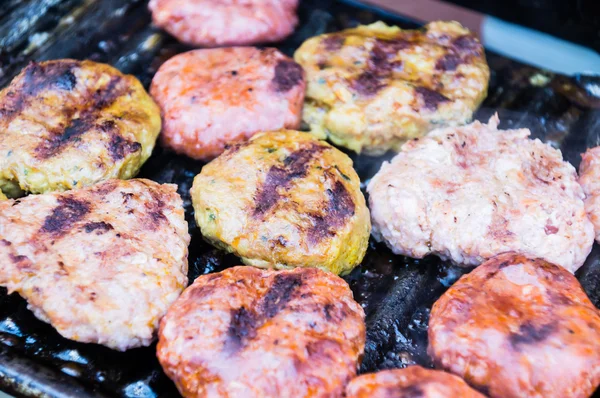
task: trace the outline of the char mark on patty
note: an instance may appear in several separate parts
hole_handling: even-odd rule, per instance
[[[272,208],[274,207],[281,197],[277,189],[288,189],[293,181],[296,179],[304,178],[307,174],[309,164],[313,157],[327,148],[317,143],[311,143],[310,145],[290,154],[283,162],[283,166],[277,165],[271,167],[267,173],[264,183],[257,190],[255,197],[255,206],[253,213],[253,217],[261,217]]]
[[[450,100],[446,97],[438,92],[422,86],[418,86],[420,87],[415,87],[415,90],[422,100],[426,109],[432,110],[436,110],[439,104]]]
[[[142,149],[142,145],[138,142],[131,141],[121,136],[114,121],[112,120],[107,120],[100,125],[100,129],[111,137],[108,146],[108,150],[113,160],[116,161],[123,159],[128,155],[139,151]]]
[[[355,204],[350,193],[341,181],[336,180],[333,189],[327,189],[328,202],[322,214],[311,214],[313,225],[308,231],[308,238],[310,243],[315,244],[328,237],[335,236],[336,232],[346,224],[347,220],[355,214]],[[330,179],[334,177],[329,176]]]
[[[277,63],[275,69],[275,73],[272,82],[275,91],[280,92],[286,92],[301,83],[304,78],[304,71],[300,65],[293,61],[282,60]]]
[[[297,274],[286,273],[276,275],[272,285],[266,293],[259,300],[254,307],[254,310],[241,307],[232,311],[231,316],[231,321],[228,331],[228,338],[226,344],[229,350],[234,353],[244,347],[248,342],[256,337],[258,329],[284,309],[289,301],[294,297],[294,293],[302,284],[302,277]]]
[[[342,48],[345,42],[345,36],[337,34],[333,34],[328,36],[322,40],[322,46],[323,44],[325,50],[331,52],[336,51]]]
[[[385,76],[370,70],[366,70],[359,75],[356,79],[352,81],[352,87],[358,94],[366,96],[372,96],[378,92],[386,86],[385,81]]]
[[[95,233],[98,235],[103,234],[103,233],[114,229],[112,225],[109,223],[103,222],[92,222],[85,224],[84,228],[86,233],[90,233],[94,231],[98,231]]]
[[[453,52],[448,52],[442,57],[437,61],[435,66],[436,70],[445,71],[455,71],[459,65],[463,62],[460,56]]]
[[[58,197],[59,204],[45,220],[40,230],[41,233],[49,234],[56,238],[66,234],[69,230],[73,228],[74,224],[82,220],[90,212],[91,206],[89,202],[77,199],[70,196]]]
[[[112,78],[104,89],[99,90],[92,95],[85,107],[79,114],[77,118],[73,119],[73,111],[70,112],[68,126],[65,128],[58,128],[51,132],[50,137],[44,141],[35,149],[37,157],[41,159],[47,159],[58,154],[70,144],[76,143],[88,130],[95,128],[101,128],[109,123],[115,123],[111,121],[104,121],[102,126],[98,125],[98,120],[102,115],[102,110],[110,106],[121,96],[125,94],[127,87],[122,83],[123,79],[119,75]],[[113,130],[113,134],[117,134]]]
[[[529,322],[526,322],[519,327],[519,332],[510,334],[509,339],[512,346],[516,350],[520,350],[521,346],[536,344],[542,342],[555,332],[557,327],[556,323],[550,323],[537,327]]]
[[[21,87],[15,87],[14,91],[10,89],[6,95],[5,102],[0,109],[0,115],[7,124],[11,121],[21,112],[27,107],[31,100],[44,91],[51,90],[71,91],[76,86],[77,80],[72,70],[81,64],[77,61],[62,61],[44,65],[36,62],[31,62],[25,69]]]

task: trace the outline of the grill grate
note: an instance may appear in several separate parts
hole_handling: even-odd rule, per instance
[[[90,59],[115,65],[124,72],[135,74],[147,88],[154,73],[166,59],[189,48],[151,26],[146,2],[139,0],[7,0],[0,10],[0,87],[5,86],[29,61],[62,58]],[[81,397],[93,396],[160,397],[177,397],[177,391],[162,371],[155,357],[155,347],[135,349],[122,354],[100,346],[76,343],[62,338],[48,325],[36,319],[26,308],[26,303],[16,295],[8,295],[3,288],[0,292],[0,387],[20,396]],[[361,372],[416,364],[431,365],[426,353],[428,316],[431,305],[464,271],[434,258],[419,261],[393,255],[386,247],[372,243],[362,266],[346,278],[367,314],[367,345]],[[484,121],[498,110],[502,128],[529,127],[534,135],[562,149],[566,159],[578,166],[579,155],[586,147],[600,144],[600,98],[591,96],[600,84],[600,78],[558,76],[487,53],[492,73],[488,97],[475,117]],[[157,148],[140,175],[161,182],[176,183],[183,198],[192,237],[189,260],[191,280],[201,274],[220,270],[240,262],[203,242],[192,216],[189,192],[193,178],[200,170],[203,164]],[[405,27],[417,27],[414,22],[349,1],[335,0],[304,0],[299,10],[301,22],[295,34],[277,47],[289,55],[308,37],[328,31],[334,31],[381,19]],[[600,249],[596,245],[586,264],[577,274],[595,305],[600,305]],[[350,154],[363,182],[369,179],[391,155],[375,158]],[[535,86],[530,82],[540,80],[540,75],[550,81],[546,86]]]

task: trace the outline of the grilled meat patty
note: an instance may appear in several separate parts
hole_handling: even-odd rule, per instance
[[[562,268],[540,259],[534,260],[521,255],[508,253],[491,259],[455,283],[433,306],[429,323],[429,351],[437,366],[463,377],[472,385],[482,389],[492,397],[589,397],[600,384],[600,313],[588,298],[575,277]]]
[[[453,398],[457,397],[464,398],[485,398],[481,394],[471,388],[461,378],[445,372],[423,368],[419,366],[411,366],[407,368],[380,371],[376,373],[366,374],[355,378],[346,387],[346,398]]]
[[[2,192],[1,190],[0,193],[0,201],[5,200],[7,200],[7,198]]]
[[[352,167],[352,161],[342,152],[309,134],[288,130],[257,134],[250,141],[232,147],[203,168],[194,181],[191,191],[196,220],[204,238],[216,246],[238,255],[247,264],[265,268],[316,267],[338,274],[349,272],[362,261],[366,251],[371,228],[368,211],[357,174]]]
[[[600,146],[589,149],[582,156],[582,160],[580,167],[579,181],[584,191],[586,197],[585,202],[586,211],[590,220],[594,226],[595,231],[596,241],[600,242]]]
[[[221,49],[196,50],[175,56],[161,66],[152,81],[151,93],[161,107],[164,121],[162,142],[176,151],[196,159],[210,160],[222,153],[226,146],[248,138],[257,132],[299,127],[305,87],[304,73],[301,67],[289,58],[272,48],[263,49],[238,47]]]
[[[179,40],[188,44],[200,46],[221,46],[246,45],[280,41],[292,33],[298,22],[296,11],[298,0],[151,0],[149,4],[154,24],[164,29]]]
[[[404,144],[402,151],[389,163],[385,163],[368,185],[374,237],[385,242],[395,253],[417,258],[434,254],[459,264],[476,265],[502,252],[515,251],[534,257],[541,257],[574,272],[583,264],[593,245],[593,227],[586,215],[583,202],[584,196],[574,168],[563,160],[559,151],[539,141],[528,139],[529,129],[497,131],[498,120],[494,116],[487,125],[476,122],[465,127],[434,130],[426,137]]]
[[[378,23],[310,38],[296,51],[294,58],[305,69],[307,76],[307,90],[303,118],[314,134],[321,138],[327,138],[336,144],[360,152],[379,154],[391,149],[398,150],[403,142],[422,135],[437,127],[462,125],[470,121],[473,113],[487,94],[489,71],[481,44],[470,31],[455,22],[431,22],[421,30],[404,30]]]
[[[93,62],[64,59],[30,64],[0,93],[0,189],[10,196],[20,196],[24,192],[41,193],[87,186],[112,178],[126,179],[135,176],[152,151],[161,126],[159,109],[135,77],[122,74],[111,66]]]
[[[345,384],[355,375],[365,342],[364,312],[359,304],[354,301],[351,290],[341,278],[320,270],[299,268],[292,270],[278,271],[239,266],[218,273],[200,276],[179,298],[161,321],[157,356],[165,372],[174,381],[183,397],[338,397],[342,395]]]
[[[102,344],[119,351],[150,344],[161,317],[187,284],[187,247],[190,240],[181,200],[174,185],[163,185],[147,180],[129,180],[109,180],[85,189],[31,196],[20,199],[0,202],[0,285],[7,287],[10,292],[17,292],[28,301],[28,307],[40,319],[51,324],[64,337],[81,342]]]

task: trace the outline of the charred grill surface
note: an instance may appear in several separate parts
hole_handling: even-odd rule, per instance
[[[123,72],[135,74],[147,88],[159,66],[171,56],[189,49],[151,25],[146,1],[138,0],[26,0],[22,1],[8,0],[0,10],[0,87],[4,87],[28,62],[60,58],[89,59],[114,65]],[[89,396],[164,397],[178,396],[175,387],[162,371],[156,359],[154,346],[121,353],[100,346],[80,344],[62,338],[48,325],[36,319],[26,308],[26,303],[16,295],[8,296],[3,288],[0,292],[0,388],[20,396],[85,397]],[[382,245],[372,243],[362,265],[346,278],[367,315],[367,344],[361,372],[398,367],[416,363],[429,367],[432,363],[426,353],[428,316],[432,303],[465,271],[432,258],[417,261],[394,255]],[[600,85],[600,77],[565,78],[525,66],[488,52],[487,57],[492,72],[488,97],[475,117],[486,122],[493,112],[499,112],[502,128],[528,127],[534,136],[560,147],[566,159],[577,166],[586,147],[600,144],[600,98],[594,95]],[[176,155],[158,147],[139,175],[156,181],[178,184],[192,235],[189,259],[189,281],[201,274],[218,271],[239,263],[237,259],[204,243],[194,222],[189,194],[193,178],[201,169],[202,163]],[[294,34],[278,47],[289,56],[308,37],[379,20],[409,28],[418,26],[408,20],[341,0],[303,0],[299,8],[300,23]],[[600,248],[596,246],[577,276],[595,305],[600,305]],[[375,158],[350,154],[364,184],[390,155]]]

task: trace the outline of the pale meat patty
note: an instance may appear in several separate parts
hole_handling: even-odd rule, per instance
[[[111,66],[93,62],[64,59],[37,63],[31,63],[5,88],[0,93],[0,190],[12,197],[21,196],[23,192],[40,193],[65,190],[87,186],[112,178],[126,179],[135,176],[152,151],[161,127],[160,110],[135,77],[123,74]]]
[[[600,313],[589,300],[576,278],[564,269],[540,259],[533,260],[521,255],[509,253],[493,258],[460,279],[434,304],[429,323],[429,352],[437,366],[463,377],[467,382],[494,397],[557,397],[589,397],[600,384]]]
[[[574,272],[583,264],[593,245],[593,227],[586,215],[583,200],[584,196],[574,168],[562,159],[561,152],[538,140],[528,139],[529,129],[497,131],[498,118],[494,116],[487,125],[476,122],[465,127],[434,130],[426,137],[406,143],[399,154],[389,163],[385,163],[368,185],[374,237],[385,242],[395,253],[417,258],[433,254],[463,265],[477,265],[495,255],[508,251],[516,251],[530,256],[543,258]]]
[[[445,372],[423,368],[419,366],[411,366],[404,369],[385,370],[370,374],[365,374],[352,380],[346,388],[346,398],[458,398],[484,398],[484,396],[471,388],[461,378]]]
[[[274,42],[280,41],[292,33],[298,22],[296,11],[299,0],[150,0],[149,5],[154,24],[164,29],[179,40],[187,44],[205,47],[220,46],[247,45]]]
[[[390,150],[398,150],[404,141],[422,136],[434,128],[469,123],[474,111],[487,95],[489,72],[482,45],[470,31],[456,22],[437,21],[427,24],[420,30],[405,30],[379,22],[369,25],[310,38],[296,51],[294,58],[305,69],[307,76],[307,90],[303,118],[315,135],[358,152],[377,154]]]
[[[200,276],[179,298],[161,321],[157,356],[165,372],[174,382],[184,397],[275,397],[279,398],[322,397],[340,397],[347,382],[355,376],[365,345],[364,313],[361,306],[353,300],[352,292],[341,278],[317,269],[297,269],[286,271],[261,270],[256,268],[240,266],[219,273]]]
[[[148,180],[139,179],[130,181],[110,180],[88,188],[61,193],[44,194],[0,202],[0,284],[17,293],[27,300],[29,309],[40,319],[51,324],[62,336],[80,342],[101,344],[117,350],[149,345],[153,340],[159,321],[187,284],[187,256],[190,239],[181,199],[177,193],[175,185],[161,185]]]
[[[196,220],[204,238],[216,246],[240,256],[245,264],[266,268],[316,267],[338,274],[345,274],[361,263],[367,248],[371,228],[369,211],[360,188],[360,182],[349,157],[337,149],[307,133],[288,130],[257,134],[249,141],[231,148],[203,168],[200,174],[195,177],[191,191]]]
[[[579,171],[579,181],[584,191],[586,197],[585,202],[586,211],[590,220],[594,226],[595,231],[596,241],[600,242],[600,147],[596,147],[587,150],[582,156],[582,160]]]
[[[164,125],[161,137],[164,144],[177,152],[196,159],[209,160],[219,155],[227,146],[247,139],[257,132],[286,128],[297,129],[300,125],[305,86],[304,73],[301,67],[292,60],[273,48],[262,49],[237,47],[221,49],[196,50],[175,56],[162,65],[152,80],[151,93],[161,107]]]

